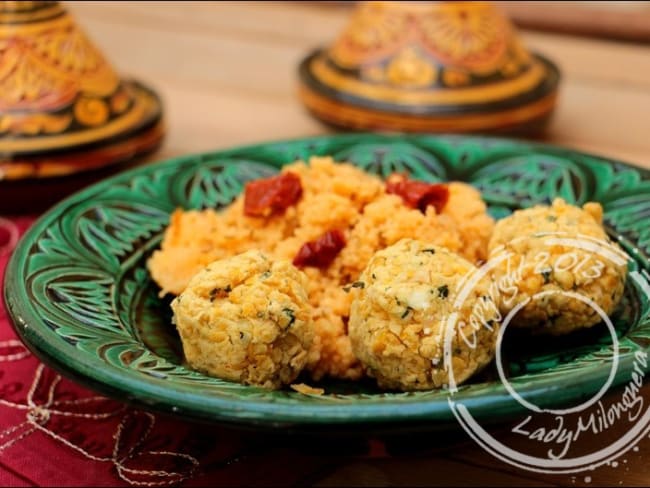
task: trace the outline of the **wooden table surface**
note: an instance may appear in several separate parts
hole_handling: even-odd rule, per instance
[[[67,5],[120,72],[145,80],[162,93],[167,109],[168,138],[155,159],[248,143],[332,132],[306,114],[296,97],[296,66],[307,51],[331,40],[345,23],[350,8],[337,2],[329,4],[286,3],[98,2],[71,2]],[[434,485],[597,485],[650,485],[650,442],[647,438],[620,460],[618,467],[606,466],[585,474],[552,476],[518,470],[486,454],[465,435],[448,440],[432,435],[431,444],[408,449],[408,440],[394,454],[358,458],[330,444],[332,450],[316,455],[296,453],[284,444],[240,463],[238,479],[244,484],[287,484],[299,480],[319,485]],[[558,111],[545,139],[555,143],[617,158],[650,168],[650,46],[529,32],[523,32],[523,40],[532,48],[557,61],[563,73]],[[645,388],[646,399],[650,399],[650,391]]]

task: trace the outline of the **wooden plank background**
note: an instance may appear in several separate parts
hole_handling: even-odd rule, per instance
[[[308,51],[330,41],[345,23],[350,9],[337,5],[309,5],[305,3],[190,2],[150,4],[146,2],[75,2],[68,5],[79,18],[89,34],[121,72],[146,80],[161,92],[166,101],[169,136],[161,156],[176,155],[271,139],[321,134],[330,131],[306,113],[296,98],[296,66]],[[534,50],[549,56],[557,62],[563,74],[558,111],[546,139],[552,142],[620,158],[650,167],[650,46],[589,39],[534,32],[523,32],[523,40]]]

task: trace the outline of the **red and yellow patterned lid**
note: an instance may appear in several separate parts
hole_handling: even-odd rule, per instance
[[[539,128],[549,116],[555,104],[559,73],[553,63],[538,55],[533,55],[523,46],[510,22],[489,2],[364,2],[357,7],[348,25],[331,47],[313,52],[300,65],[301,99],[317,117],[336,125],[361,129],[383,129],[409,131],[466,132],[512,131]]]
[[[106,59],[58,2],[36,1],[0,1],[0,181],[58,176],[101,167],[152,149],[158,145],[163,135],[161,102],[155,93],[135,81],[121,80]]]

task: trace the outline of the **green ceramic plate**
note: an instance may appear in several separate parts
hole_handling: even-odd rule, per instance
[[[180,158],[120,174],[68,198],[43,216],[28,232],[13,255],[6,275],[5,296],[8,310],[22,339],[44,362],[93,389],[140,406],[196,419],[243,425],[292,428],[330,428],[334,423],[345,429],[362,426],[373,428],[447,428],[455,422],[444,391],[394,393],[377,391],[371,383],[325,383],[327,395],[307,396],[291,391],[270,392],[203,376],[182,366],[179,341],[170,323],[168,304],[160,300],[144,266],[147,256],[157,247],[170,213],[176,208],[224,207],[240,192],[245,181],[274,174],[283,164],[312,155],[330,155],[381,175],[405,171],[422,180],[465,180],[480,188],[493,216],[501,217],[518,208],[560,197],[579,204],[592,199],[604,203],[609,232],[635,259],[630,266],[647,278],[650,270],[650,173],[629,165],[555,147],[498,139],[466,137],[339,135],[270,143]],[[512,386],[527,400],[543,407],[571,404],[599,390],[610,372],[611,338],[605,327],[596,327],[584,333],[557,341],[527,341],[506,349],[508,355],[507,372]],[[628,379],[634,351],[650,348],[650,305],[639,284],[630,280],[621,306],[614,316],[621,354],[615,383]],[[479,417],[497,420],[521,413],[521,408],[488,370],[456,394]]]

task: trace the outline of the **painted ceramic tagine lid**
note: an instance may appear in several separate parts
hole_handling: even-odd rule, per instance
[[[158,147],[163,135],[161,102],[155,93],[136,81],[120,79],[112,67],[58,2],[34,1],[2,1],[0,5],[0,187],[2,192],[8,194],[7,184],[36,179],[49,179],[100,168],[127,160]]]
[[[331,124],[345,128],[421,132],[532,132],[543,128],[555,105],[560,72],[550,60],[526,50],[508,19],[489,2],[364,2],[357,7],[343,32],[329,48],[316,51],[303,60],[299,68],[301,100],[315,116]]]

